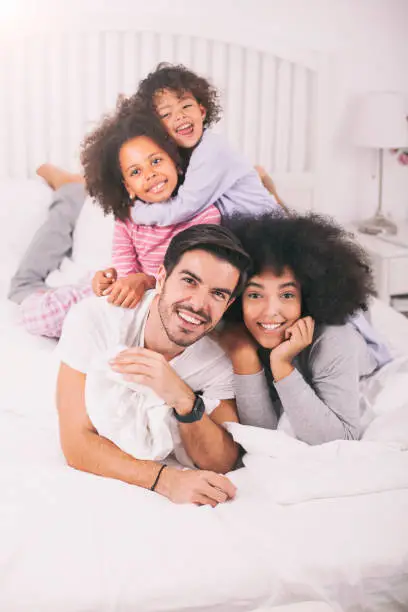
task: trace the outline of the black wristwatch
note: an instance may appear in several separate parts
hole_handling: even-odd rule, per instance
[[[176,410],[173,408],[173,412],[175,417],[179,422],[184,423],[192,423],[201,420],[202,417],[205,411],[205,406],[200,392],[194,393],[196,399],[191,410],[187,415],[182,415],[178,414]]]

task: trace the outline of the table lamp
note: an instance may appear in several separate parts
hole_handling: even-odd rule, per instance
[[[383,186],[383,155],[384,149],[395,149],[403,147],[408,144],[407,118],[402,94],[395,92],[370,92],[363,96],[357,103],[355,116],[353,138],[357,146],[372,148],[378,150],[378,204],[374,216],[360,223],[358,230],[368,234],[397,234],[397,225],[386,217],[383,212],[382,196]]]

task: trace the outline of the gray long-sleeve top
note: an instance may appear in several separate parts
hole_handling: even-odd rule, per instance
[[[312,344],[301,352],[294,361],[295,368],[291,374],[277,382],[268,381],[264,370],[252,375],[235,375],[235,390],[240,423],[273,429],[277,428],[279,414],[285,413],[296,437],[310,444],[318,444],[337,439],[358,439],[360,434],[360,413],[359,382],[362,377],[370,376],[377,367],[377,363],[365,340],[351,324],[340,326],[329,326],[318,328]],[[276,400],[270,399],[275,395]]]

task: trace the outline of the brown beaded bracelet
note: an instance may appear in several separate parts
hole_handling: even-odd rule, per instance
[[[159,470],[155,480],[153,484],[150,488],[151,491],[154,491],[156,486],[158,482],[162,472],[167,466],[167,464],[163,464]]]

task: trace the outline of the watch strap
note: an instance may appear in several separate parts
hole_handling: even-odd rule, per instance
[[[179,422],[184,423],[191,423],[199,421],[202,417],[205,411],[205,407],[204,402],[201,396],[201,392],[194,392],[195,398],[196,398],[191,411],[185,415],[181,415],[176,412],[173,407],[173,412],[175,417]]]

